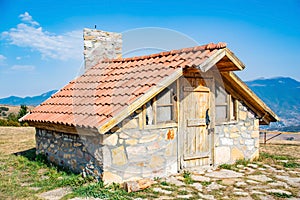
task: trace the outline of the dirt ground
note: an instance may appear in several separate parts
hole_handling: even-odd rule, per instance
[[[32,127],[0,127],[0,152],[6,154],[10,154],[18,152],[27,150],[35,147],[35,129]]]

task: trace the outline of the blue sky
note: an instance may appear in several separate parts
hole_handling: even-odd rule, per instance
[[[181,34],[199,44],[222,41],[227,43],[229,48],[235,53],[246,66],[246,70],[237,74],[244,80],[250,80],[262,77],[269,77],[288,76],[300,81],[300,68],[298,60],[300,53],[300,0],[272,1],[260,1],[256,0],[248,1],[227,0],[219,1],[154,1],[150,0],[108,1],[69,1],[43,0],[39,1],[33,0],[0,0],[1,15],[0,13],[0,98],[12,95],[23,96],[33,96],[54,89],[59,89],[79,74],[83,64],[83,50],[82,31],[83,27],[92,28],[97,24],[97,29],[108,31],[127,33],[137,28],[150,27],[158,27]],[[154,36],[153,44],[164,42],[164,37]],[[183,43],[178,42],[178,47],[188,47]],[[150,38],[145,32],[144,37]],[[127,43],[136,41],[130,39]]]

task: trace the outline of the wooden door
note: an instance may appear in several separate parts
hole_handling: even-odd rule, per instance
[[[209,123],[209,117],[210,113],[209,109],[210,101],[210,89],[205,86],[205,81],[200,78],[186,78],[182,81],[181,96],[181,132],[183,135],[182,140],[183,138],[182,164],[182,168],[185,168],[197,166],[205,166],[211,164],[211,150],[210,145],[211,139],[208,133]]]

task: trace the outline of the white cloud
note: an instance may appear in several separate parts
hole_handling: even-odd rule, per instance
[[[6,57],[5,56],[0,54],[0,66],[6,65],[5,64]]]
[[[10,44],[15,45],[21,47],[26,47],[41,53],[42,58],[49,58],[63,60],[75,59],[80,60],[83,58],[83,50],[82,31],[73,31],[60,34],[51,33],[44,30],[39,24],[39,23],[33,20],[29,13],[25,12],[19,16],[24,23],[18,24],[16,28],[12,28],[8,31],[2,33],[2,37],[6,39]]]
[[[5,60],[7,58],[5,56],[0,54],[0,62]]]
[[[20,17],[22,21],[27,22],[31,23],[30,24],[38,26],[40,24],[38,22],[34,21],[31,15],[30,16],[28,12],[23,13],[25,14],[20,14],[19,17]]]
[[[18,57],[17,55],[16,60],[21,60],[23,58],[19,56]]]
[[[33,71],[35,68],[35,66],[31,65],[13,65],[10,69],[10,70],[15,71]]]

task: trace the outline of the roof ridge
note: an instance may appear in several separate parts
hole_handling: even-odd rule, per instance
[[[122,62],[135,61],[142,60],[146,59],[159,57],[183,53],[188,53],[194,51],[211,50],[218,49],[222,49],[227,47],[227,44],[224,42],[220,42],[216,43],[210,43],[203,45],[185,48],[167,51],[163,51],[163,52],[146,55],[140,56],[136,56],[127,58],[123,58],[107,59],[102,60],[98,63],[105,63]]]

